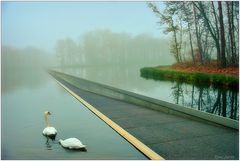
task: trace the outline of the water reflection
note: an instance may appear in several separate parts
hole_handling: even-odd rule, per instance
[[[54,160],[65,159],[69,160],[74,159],[127,159],[146,159],[146,157],[137,150],[102,121],[87,109],[55,82],[43,69],[46,65],[46,61],[42,57],[42,52],[38,52],[30,49],[24,50],[9,48],[3,48],[2,57],[2,83],[1,122],[2,136],[1,134],[2,159],[21,159],[25,160],[42,159]],[[60,137],[81,137],[81,139],[86,141],[89,146],[89,153],[81,153],[73,152],[63,149],[60,144],[56,141],[47,140],[42,134],[42,130],[44,127],[44,122],[42,118],[42,112],[48,110],[53,111],[57,118],[52,120],[54,125],[59,128]],[[97,135],[94,131],[98,131]]]
[[[95,66],[86,66],[62,68],[55,68],[54,70],[71,74],[83,78],[97,82],[106,84],[120,88],[129,89],[137,88],[140,82],[143,85],[139,80],[139,76],[138,69],[141,67],[136,65],[128,66],[116,66],[110,65],[112,66],[106,65],[107,66],[101,65]]]
[[[54,69],[62,72],[67,73],[82,78],[108,85],[125,90],[133,92],[154,98],[172,103],[178,104],[187,107],[192,108],[214,114],[233,119],[238,120],[238,109],[239,105],[238,100],[238,90],[224,89],[214,87],[210,86],[204,86],[194,85],[177,82],[153,80],[140,77],[139,69],[142,67],[140,65],[118,66],[109,65],[111,66],[105,66],[84,66],[72,68],[60,68]]]
[[[238,91],[236,90],[230,90],[218,88],[202,86],[192,85],[182,83],[178,82],[175,82],[173,87],[172,88],[172,97],[175,104],[177,104],[203,111],[230,118],[236,120],[240,119],[239,118],[238,113],[239,102],[238,104]]]
[[[55,145],[60,146],[59,142],[56,140],[51,139],[51,138],[43,136],[46,138],[45,146],[47,150],[53,150],[53,146]]]
[[[45,144],[47,149],[48,150],[52,150],[52,146],[49,142],[49,141],[48,137]]]
[[[11,92],[20,88],[29,88],[33,89],[37,88],[42,85],[46,82],[46,78],[44,68],[46,68],[48,61],[45,52],[40,49],[30,47],[23,49],[14,48],[14,47],[3,46],[2,48],[1,61],[2,65],[1,72],[1,81],[2,89],[1,89],[3,93],[10,92]]]
[[[16,80],[12,80],[6,79],[5,84],[8,81],[16,82],[13,89],[8,89],[12,86],[9,84],[6,92],[2,94],[1,124],[2,130],[1,142],[2,150],[2,159],[18,159],[29,160],[38,159],[42,160],[46,159],[50,160],[53,159],[57,160],[62,159],[66,160],[78,159],[76,160],[99,159],[145,159],[147,158],[137,151],[137,150],[102,121],[87,109],[61,87],[49,76],[45,73],[44,78],[38,78],[37,73],[33,73],[24,78],[27,74],[23,75],[19,74],[20,78],[16,77]],[[58,128],[60,136],[64,138],[71,137],[78,137],[85,141],[89,146],[89,153],[81,153],[75,152],[62,148],[60,144],[57,141],[53,142],[50,139],[48,143],[46,139],[42,134],[42,130],[44,129],[44,121],[42,117],[42,113],[47,110],[53,111],[56,118],[52,120],[53,125]],[[27,81],[32,80],[37,80],[30,85],[25,82],[18,84],[18,80],[25,80]],[[43,80],[43,84],[39,81],[39,80]],[[35,89],[35,85],[40,87]],[[57,134],[56,140],[59,139]],[[95,131],[98,131],[97,135]]]
[[[7,68],[3,70],[2,71],[2,93],[11,92],[21,88],[28,89],[33,89],[38,88],[46,82],[48,80],[42,75],[47,75],[45,74],[43,69],[35,70],[34,70],[27,68],[18,69],[14,68]]]

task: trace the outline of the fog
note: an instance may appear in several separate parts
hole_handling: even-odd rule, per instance
[[[44,80],[40,73],[44,70],[61,67],[61,68],[70,67],[86,67],[107,66],[110,68],[114,66],[124,66],[124,68],[129,68],[132,66],[139,67],[161,65],[169,65],[175,61],[169,52],[168,40],[164,39],[156,38],[149,34],[142,34],[133,36],[129,33],[121,33],[113,32],[108,29],[103,30],[96,30],[87,32],[77,40],[74,40],[70,38],[59,39],[55,44],[54,52],[50,53],[43,49],[34,47],[18,48],[11,46],[2,46],[2,51],[1,55],[2,61],[2,90],[5,91],[12,88],[22,86],[33,83],[36,86]],[[33,80],[29,80],[28,76],[29,74],[36,75]]]
[[[32,70],[34,69],[45,68],[50,65],[53,57],[48,54],[47,53],[47,52],[41,49],[33,47],[19,48],[14,47],[10,46],[2,46],[2,65],[3,69],[8,68],[32,68]]]
[[[156,38],[148,34],[141,34],[136,36],[132,36],[128,33],[117,33],[107,29],[105,30],[97,30],[85,33],[79,40],[74,40],[70,38],[61,39],[57,41],[55,47],[55,51],[50,54],[46,51],[40,48],[33,47],[19,48],[14,47],[10,46],[2,46],[2,61],[3,69],[8,68],[29,68],[33,69],[57,67],[81,66],[98,65],[131,65],[136,64],[141,66],[152,65],[168,65],[174,62],[174,60],[170,53],[169,54],[168,40],[164,39]]]
[[[173,59],[169,53],[168,42],[167,40],[156,38],[148,34],[142,34],[135,36],[131,36],[131,34],[125,33],[117,33],[106,29],[107,30],[97,30],[85,33],[78,41],[74,41],[69,38],[63,39],[58,41],[56,45],[56,53],[58,65],[63,67],[68,66],[103,65],[138,65],[142,66],[151,65],[167,65],[173,63]]]
[[[42,75],[45,70],[46,69],[50,68],[53,64],[54,63],[54,59],[53,55],[49,54],[45,51],[41,49],[33,47],[27,47],[22,49],[8,46],[2,46],[1,53],[1,75],[2,91],[5,92],[11,91],[17,88],[24,87],[29,87],[34,88],[38,87],[38,85],[44,84],[44,79],[46,78]]]
[[[49,69],[61,67],[61,68],[78,67],[76,68],[103,66],[110,68],[114,66],[120,66],[125,68],[130,68],[137,65],[137,69],[145,66],[168,65],[173,63],[174,59],[169,50],[169,41],[168,36],[164,36],[157,26],[155,18],[147,6],[145,2],[95,2],[48,2],[3,2],[2,7],[2,49],[1,53],[2,73],[2,90],[12,89],[30,84],[38,85],[43,81],[40,73]],[[27,77],[31,74],[35,80],[33,80]]]

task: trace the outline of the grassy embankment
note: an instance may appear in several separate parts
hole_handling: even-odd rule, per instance
[[[199,85],[207,85],[220,86],[234,88],[238,88],[239,84],[239,77],[235,75],[231,75],[218,73],[210,73],[191,71],[193,72],[185,71],[181,71],[171,68],[171,66],[160,66],[156,67],[145,67],[140,69],[141,75],[141,76],[145,78],[149,78],[157,80],[166,80],[183,82],[196,84]]]

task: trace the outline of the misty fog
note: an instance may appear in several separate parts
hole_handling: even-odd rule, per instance
[[[71,67],[83,67],[110,66],[124,66],[124,68],[131,68],[131,66],[136,66],[140,68],[145,66],[162,65],[169,65],[175,61],[169,52],[168,40],[157,38],[149,34],[141,34],[133,37],[130,33],[121,33],[113,32],[110,30],[106,29],[104,30],[95,30],[84,34],[77,41],[70,38],[59,39],[56,43],[54,53],[35,47],[17,48],[13,46],[2,46],[2,83],[3,91],[9,88],[14,88],[14,86],[20,86],[23,84],[27,84],[35,82],[42,82],[44,77],[41,77],[40,73],[48,69],[62,67],[60,68]],[[28,75],[31,74],[35,75],[36,80],[29,80]]]
[[[33,88],[37,87],[39,84],[43,84],[44,82],[44,77],[42,77],[43,70],[46,69],[51,66],[54,61],[52,55],[48,54],[44,51],[40,49],[32,47],[27,47],[23,49],[7,46],[2,46],[1,56],[1,60],[2,66],[1,64],[2,90],[3,92],[10,91],[16,88],[23,87],[21,86],[26,86],[26,87],[30,86]]]
[[[141,34],[136,36],[132,36],[128,33],[117,33],[106,29],[107,30],[97,30],[85,33],[82,38],[81,36],[77,41],[70,38],[65,38],[57,41],[56,44],[54,53],[47,53],[50,51],[45,51],[41,49],[33,47],[19,48],[11,46],[2,46],[2,63],[3,69],[12,68],[27,68],[36,69],[45,68],[70,66],[97,65],[138,65],[142,66],[151,65],[168,65],[174,62],[173,57],[169,53],[168,40],[164,39],[156,38],[148,34]]]
[[[70,3],[58,2],[51,2],[47,3],[43,2],[23,2],[19,3],[11,2],[3,2],[2,31],[3,32],[2,39],[2,75],[5,79],[11,75],[15,75],[21,71],[27,75],[31,72],[36,73],[43,70],[55,68],[101,66],[123,66],[127,68],[134,65],[140,68],[145,66],[164,65],[172,64],[174,59],[169,50],[169,41],[168,36],[164,36],[157,27],[154,17],[147,6],[145,2],[129,3],[121,2],[116,3],[108,2],[74,2]],[[20,79],[20,77],[15,78]]]
[[[142,34],[135,36],[131,36],[131,34],[125,33],[117,33],[110,30],[97,30],[85,33],[77,42],[69,38],[63,39],[58,41],[56,45],[56,56],[58,65],[63,67],[65,66],[92,65],[90,66],[101,65],[122,65],[126,66],[133,65],[138,65],[142,66],[151,65],[168,65],[173,63],[173,59],[169,53],[168,41],[163,39],[156,38],[148,34]]]

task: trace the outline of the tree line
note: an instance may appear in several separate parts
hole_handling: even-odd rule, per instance
[[[166,34],[171,33],[172,37],[170,45],[170,51],[178,63],[191,60],[194,64],[198,63],[203,64],[211,62],[212,60],[216,60],[218,67],[239,66],[239,2],[237,1],[198,1],[165,1],[163,12],[159,9],[157,4],[153,2],[148,2],[147,5],[159,19],[158,23],[164,27],[164,33]]]
[[[133,36],[127,33],[117,33],[107,29],[102,30],[96,30],[85,33],[79,40],[75,40],[68,38],[63,39],[57,41],[55,50],[58,61],[60,66],[67,66],[90,65],[128,65],[132,64],[139,65],[150,65],[154,64],[159,65],[159,63],[165,65],[171,64],[174,60],[172,56],[170,56],[168,47],[166,44],[166,40],[159,39],[152,36],[148,34],[144,34]]]

